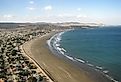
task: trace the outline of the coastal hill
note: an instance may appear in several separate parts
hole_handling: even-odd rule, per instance
[[[64,27],[68,28],[72,27],[70,28],[74,27],[74,28],[78,27],[82,28],[80,27],[95,27],[102,26],[105,24],[99,23],[86,23],[74,22],[70,22],[56,23],[48,23],[42,22],[38,22],[36,23],[0,23],[0,29],[6,29],[19,28],[25,28],[30,27],[28,28],[32,27],[32,28],[36,27],[41,28],[45,27],[48,28],[53,28],[51,29],[57,28],[55,29],[62,27],[60,28]]]
[[[84,27],[94,27],[103,26],[105,24],[99,23],[86,23],[74,22],[66,22],[62,23],[58,23],[56,24],[61,26],[68,27],[81,27],[79,28]]]

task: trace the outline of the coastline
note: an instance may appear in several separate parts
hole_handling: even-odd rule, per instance
[[[47,42],[48,45],[50,50],[57,56],[62,57],[60,58],[66,59],[70,61],[78,66],[80,66],[80,68],[82,68],[82,64],[84,68],[82,69],[86,69],[87,72],[89,69],[94,69],[90,71],[92,72],[92,71],[96,72],[95,71],[101,74],[105,77],[106,77],[112,81],[113,82],[118,82],[118,80],[117,80],[110,75],[109,76],[109,72],[106,68],[105,70],[102,66],[91,64],[93,63],[90,63],[87,61],[83,59],[72,56],[70,56],[70,55],[66,49],[64,48],[62,47],[64,46],[61,46],[60,42],[62,39],[62,35],[67,32],[75,29],[70,29],[63,31],[56,34],[50,38]]]
[[[93,69],[89,69],[88,68],[83,65],[79,67],[75,65],[71,62],[62,58],[58,58],[60,57],[54,55],[48,48],[46,42],[51,37],[56,34],[54,33],[54,31],[53,33],[51,33],[39,38],[37,38],[28,42],[23,45],[24,52],[28,55],[35,60],[36,60],[36,61],[42,68],[43,69],[47,71],[48,71],[50,77],[54,78],[54,82],[81,82],[79,81],[86,82],[111,82],[110,80],[98,73],[94,71],[91,70]],[[83,69],[86,68],[89,70],[87,70]]]

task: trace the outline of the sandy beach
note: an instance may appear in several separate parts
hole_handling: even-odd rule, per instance
[[[52,32],[48,34],[47,34],[43,37],[37,38],[25,43],[22,47],[27,55],[34,59],[38,64],[51,79],[55,82],[111,82],[110,80],[105,77],[101,74],[98,73],[91,69],[89,70],[85,70],[82,64],[82,68],[75,65],[69,61],[62,58],[60,58],[52,53],[49,49],[47,45],[46,41],[56,33]]]

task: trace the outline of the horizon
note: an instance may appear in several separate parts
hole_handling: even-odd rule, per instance
[[[13,1],[7,0],[1,0],[0,3],[0,22],[6,22],[23,23],[35,23],[40,22],[55,23],[72,22],[89,23],[102,23],[106,25],[121,25],[121,5],[120,7],[121,0],[85,0],[80,0],[76,1],[72,0],[71,1],[67,0],[52,0],[54,1],[48,0],[12,0]]]

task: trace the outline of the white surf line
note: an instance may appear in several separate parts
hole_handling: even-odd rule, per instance
[[[72,79],[72,77],[70,73],[61,67],[58,66],[58,68],[66,73],[69,77],[70,78]]]

